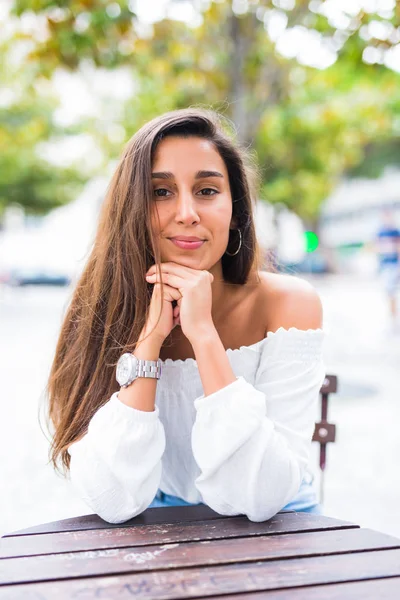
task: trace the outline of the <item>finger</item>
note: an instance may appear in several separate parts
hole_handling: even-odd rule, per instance
[[[182,277],[193,277],[198,275],[199,271],[176,263],[170,262],[160,263],[160,269],[159,269],[157,265],[154,265],[148,270],[147,274],[151,275],[156,273],[160,270],[164,274],[165,273],[170,273],[178,275]]]
[[[174,263],[161,263],[161,271],[163,274],[163,276],[170,273],[181,277],[186,280],[194,279],[198,279],[200,274],[204,275],[211,279],[212,283],[214,280],[214,276],[208,271],[204,269],[203,270],[195,269]],[[154,273],[156,272],[154,269]]]
[[[179,302],[179,301],[182,297],[180,291],[168,285],[164,285],[164,300],[166,300],[169,302]]]
[[[187,286],[188,280],[180,276],[170,273],[163,272],[162,277],[162,281],[166,283],[169,286],[173,287],[177,289],[181,289]],[[160,274],[156,273],[155,274],[146,276],[146,280],[150,283],[161,283],[161,278]]]
[[[182,296],[179,290],[164,283],[163,286],[163,299],[170,302],[175,301],[179,302]],[[161,283],[155,283],[154,288],[154,293],[161,296]]]
[[[206,276],[206,278],[211,280],[211,284],[214,280],[214,277],[209,271],[205,270],[200,270],[194,269],[175,263],[161,263],[160,267],[163,279],[164,280],[166,279],[166,275],[169,274],[180,276],[184,281],[197,280],[200,273]],[[157,265],[153,265],[149,270],[146,276],[146,280],[152,283],[156,280],[150,277],[160,273],[160,270]],[[174,285],[170,281],[169,284]]]
[[[164,291],[164,300],[166,300],[170,302],[176,301],[178,302],[181,298],[182,297],[181,292],[177,289],[164,283],[163,285]]]

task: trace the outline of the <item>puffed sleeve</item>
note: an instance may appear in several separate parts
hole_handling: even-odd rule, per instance
[[[106,521],[112,523],[121,523],[139,514],[149,506],[156,495],[161,476],[161,460],[165,447],[165,435],[163,426],[158,417],[158,407],[152,412],[140,411],[123,404],[115,393],[108,402],[97,411],[90,421],[87,434],[69,447],[71,480],[81,497],[96,514]]]
[[[195,400],[196,418],[192,433],[192,446],[195,459],[202,473],[195,481],[205,503],[217,512],[224,515],[245,514],[251,521],[263,521],[269,519],[291,501],[297,493],[308,463],[317,410],[319,393],[325,374],[322,352],[324,333],[321,329],[303,331],[295,328],[281,329],[269,334],[263,344],[254,386],[240,376],[234,382],[213,394]]]

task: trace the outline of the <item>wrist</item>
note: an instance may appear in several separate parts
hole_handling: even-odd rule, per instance
[[[146,336],[141,334],[138,341],[135,349],[133,353],[137,358],[144,360],[158,360],[162,344],[162,341],[150,335]]]
[[[214,343],[217,339],[220,340],[218,333],[213,323],[212,322],[207,324],[197,326],[195,331],[192,334],[189,339],[194,351],[196,350],[196,347],[203,346],[206,344],[210,344]]]

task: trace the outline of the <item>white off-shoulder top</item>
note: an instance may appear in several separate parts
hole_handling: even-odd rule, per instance
[[[121,523],[141,513],[151,504],[158,490],[192,503],[204,503],[222,515],[245,514],[252,522],[269,519],[295,498],[307,468],[315,422],[318,414],[318,396],[325,374],[322,349],[325,333],[320,329],[303,331],[295,328],[280,328],[256,344],[226,351],[237,380],[205,398],[195,359],[163,361],[162,375],[157,384],[156,405],[154,412],[141,411],[123,404],[116,393],[96,412],[90,422],[87,434],[68,449],[71,457],[70,478],[82,498],[95,513],[110,523]]]

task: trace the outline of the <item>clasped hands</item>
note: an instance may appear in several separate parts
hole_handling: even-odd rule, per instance
[[[171,262],[167,262],[160,265],[161,274],[165,290],[163,300],[170,303],[171,319],[171,329],[179,323],[185,336],[193,343],[197,336],[214,328],[211,312],[212,306],[212,289],[211,285],[214,279],[213,275],[205,270],[198,270]],[[155,264],[146,273],[146,281],[159,289],[161,280],[160,272]],[[176,306],[172,307],[175,300]]]

